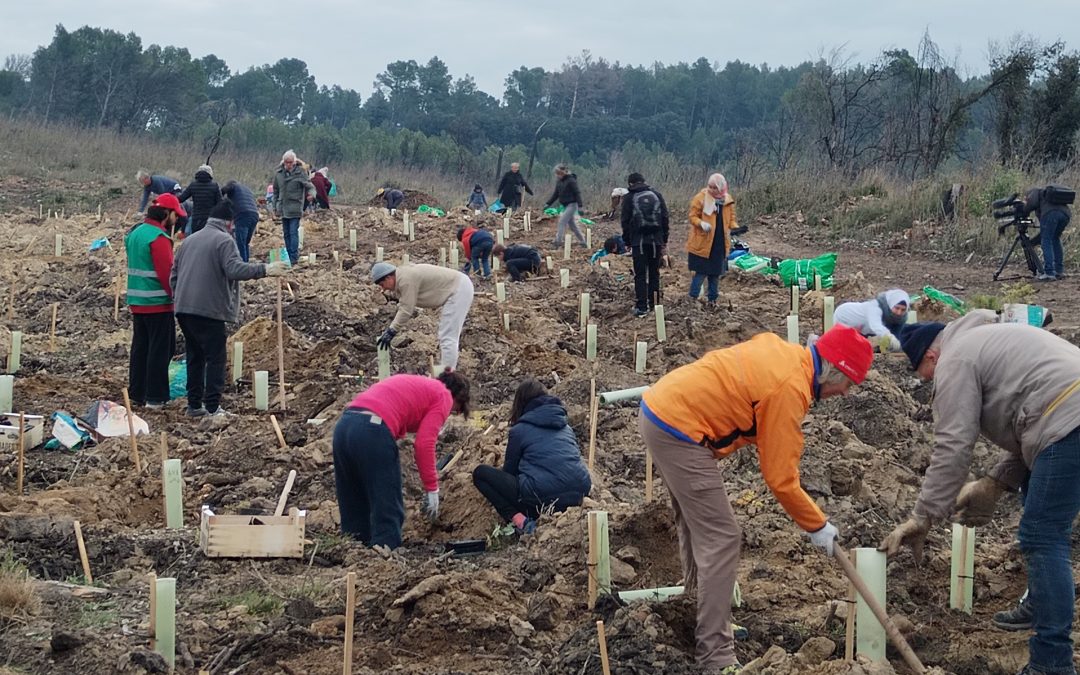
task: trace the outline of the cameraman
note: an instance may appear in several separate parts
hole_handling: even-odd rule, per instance
[[[1043,188],[1033,188],[1027,192],[1024,198],[1024,207],[1025,215],[1036,212],[1039,220],[1044,272],[1036,277],[1036,281],[1047,282],[1064,278],[1063,251],[1061,240],[1062,232],[1071,220],[1071,210],[1068,203],[1056,203],[1061,200],[1048,197],[1047,190],[1053,190],[1056,186],[1048,186]]]

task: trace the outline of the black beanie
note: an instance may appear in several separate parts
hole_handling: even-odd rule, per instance
[[[909,359],[913,370],[917,369],[927,350],[941,331],[945,328],[945,324],[938,322],[928,322],[905,325],[902,329],[899,336],[902,348]]]
[[[214,206],[210,212],[209,217],[227,221],[232,221],[234,216],[232,201],[228,199],[224,199]]]
[[[629,174],[627,181],[628,185],[632,185],[640,183],[645,183],[645,178],[641,173],[636,172]]]

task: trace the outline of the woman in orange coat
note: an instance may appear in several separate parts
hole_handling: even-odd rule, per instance
[[[690,230],[687,245],[689,271],[694,273],[689,292],[690,297],[696,299],[700,294],[703,282],[708,281],[707,298],[709,308],[715,308],[719,294],[719,280],[728,270],[728,252],[730,248],[729,232],[737,227],[734,200],[729,192],[727,182],[722,174],[716,173],[710,176],[706,187],[696,194],[691,201],[689,212]]]

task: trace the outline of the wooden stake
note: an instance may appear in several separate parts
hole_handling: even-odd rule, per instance
[[[275,415],[271,414],[270,419],[274,431],[279,443],[280,448],[284,449],[288,446],[284,438],[282,431],[278,422]]]
[[[611,675],[606,639],[605,629],[603,620],[598,620],[596,623],[602,671],[603,675]]]
[[[114,321],[119,321],[119,309],[120,287],[121,276],[118,275],[115,279],[114,286],[115,286],[114,293]]]
[[[16,281],[13,277],[9,290],[9,299],[8,304],[7,319],[11,321],[14,317],[15,297],[15,291]]]
[[[19,417],[18,444],[18,450],[17,485],[16,494],[23,495],[25,469],[25,450],[24,446],[25,440],[25,416],[24,412],[20,412]]]
[[[854,584],[849,581],[848,600],[847,598],[848,606],[845,627],[845,660],[849,662],[854,662],[855,641],[856,590]],[[856,553],[853,549],[850,553],[850,561],[853,567],[856,563],[855,557]]]
[[[50,343],[49,341],[50,351],[55,352],[56,350],[56,329],[57,321],[58,303],[53,303],[51,313]]]
[[[132,409],[128,390],[125,386],[122,391],[126,412],[126,416],[129,432],[131,461],[132,459],[136,474],[140,473],[142,468],[134,427]]]
[[[347,588],[346,598],[345,633],[343,675],[352,675],[353,647],[356,596],[355,592],[356,578],[356,572],[349,572],[346,577]]]
[[[295,469],[289,471],[289,473],[284,487],[279,497],[279,498],[274,515],[279,517],[283,515],[288,498],[295,481],[297,473]]]
[[[589,609],[593,609],[600,594],[611,595],[611,580],[608,533],[608,513],[604,511],[589,511],[588,516],[589,540],[589,597]]]
[[[645,482],[645,501],[650,504],[653,499],[653,461],[651,452],[646,445],[645,454]]]
[[[149,584],[149,624],[148,631],[150,639],[149,649],[156,652],[156,607],[157,601],[156,582],[157,576],[152,572],[148,574]]]
[[[73,520],[73,526],[81,562],[86,585],[93,585],[93,580],[82,532],[79,520]]]
[[[599,552],[599,544],[598,525],[594,515],[595,511],[588,514],[588,543],[587,566],[588,585],[587,588],[587,606],[590,610],[595,607],[598,595],[597,571]]]
[[[594,377],[590,383],[590,406],[589,410],[590,420],[588,463],[590,473],[594,465],[595,458],[596,438],[598,418],[598,402],[596,392],[596,382]]]
[[[284,361],[283,334],[283,322],[282,293],[283,281],[279,278],[278,282],[277,297],[277,343],[279,378],[279,394],[281,401],[281,410],[286,410],[286,399]]]
[[[160,434],[160,451],[161,461],[164,462],[169,459],[168,454],[168,448],[167,433],[163,431]]]

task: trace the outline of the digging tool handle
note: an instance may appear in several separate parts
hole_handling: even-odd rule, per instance
[[[274,516],[282,516],[290,493],[293,487],[297,474],[295,469],[289,472],[286,482],[277,504]]]
[[[838,544],[834,543],[833,550],[833,556],[837,561],[858,592],[862,597],[875,616],[885,629],[888,636],[907,664],[915,673],[922,674],[926,673],[926,669],[911,648],[899,630],[889,617],[882,606],[871,593],[851,562],[847,552]]]

